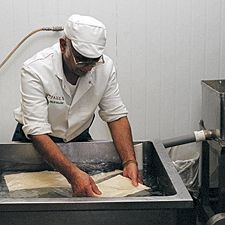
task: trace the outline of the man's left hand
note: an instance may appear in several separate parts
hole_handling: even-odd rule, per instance
[[[138,170],[137,164],[133,162],[130,163],[124,166],[123,171],[123,176],[127,177],[131,179],[133,185],[136,187],[138,186],[138,183],[142,183],[141,177],[140,176]]]

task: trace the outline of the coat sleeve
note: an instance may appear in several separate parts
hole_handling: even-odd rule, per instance
[[[51,133],[51,126],[48,122],[48,110],[47,101],[43,87],[39,77],[29,68],[25,66],[22,68],[21,75],[21,87],[22,103],[21,105],[23,113],[23,130],[26,136],[30,134],[33,135]]]
[[[112,69],[110,73],[106,88],[105,90],[102,98],[99,105],[100,111],[99,109],[99,114],[102,119],[103,120],[107,122],[111,122],[126,116],[128,113],[128,112],[120,96],[119,89],[119,87],[116,76],[116,71],[114,66],[112,66]]]

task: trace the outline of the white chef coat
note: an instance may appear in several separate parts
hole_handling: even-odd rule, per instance
[[[91,125],[94,115],[95,110],[99,105],[99,115],[104,121],[109,122],[116,120],[127,115],[127,110],[121,99],[119,92],[115,68],[112,61],[108,56],[104,55],[104,59],[105,63],[94,68],[84,76],[79,78],[79,82],[73,98],[71,92],[66,81],[62,66],[62,55],[60,49],[59,42],[51,47],[43,50],[35,55],[24,63],[21,74],[21,106],[14,111],[14,115],[16,120],[23,125],[23,130],[26,135],[50,134],[52,136],[61,138],[66,142],[71,140],[79,135]]]

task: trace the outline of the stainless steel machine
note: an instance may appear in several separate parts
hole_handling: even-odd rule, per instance
[[[193,201],[177,172],[174,167],[171,160],[167,154],[164,145],[159,141],[152,142],[146,141],[142,141],[143,147],[143,171],[141,171],[143,178],[145,184],[151,187],[151,191],[146,195],[138,195],[119,198],[56,197],[25,198],[9,197],[3,177],[4,174],[13,173],[20,171],[38,171],[50,169],[49,165],[44,162],[40,156],[30,143],[0,143],[0,169],[1,173],[0,192],[0,225],[28,225],[35,224],[74,225],[113,225],[117,224],[122,225],[142,225],[146,224],[157,225],[195,225],[195,213],[193,207]],[[110,164],[112,169],[119,169],[122,165],[119,157],[112,142],[97,142],[92,142],[59,144],[64,153],[76,164],[90,168],[95,164],[100,169],[104,169],[105,164]]]
[[[202,119],[200,122],[200,128],[207,129],[218,129],[220,132],[220,137],[210,140],[202,142],[202,165],[201,188],[200,205],[201,213],[207,222],[208,221],[207,225],[214,225],[225,224],[225,179],[224,175],[225,169],[225,80],[203,80],[201,84],[202,84]]]

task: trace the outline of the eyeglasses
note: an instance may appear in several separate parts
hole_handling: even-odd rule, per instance
[[[74,62],[78,68],[82,68],[88,66],[94,67],[105,63],[103,56],[102,54],[101,56],[98,60],[98,61],[91,60],[91,59],[87,61],[77,61],[73,53],[71,48],[70,47],[71,54]]]

